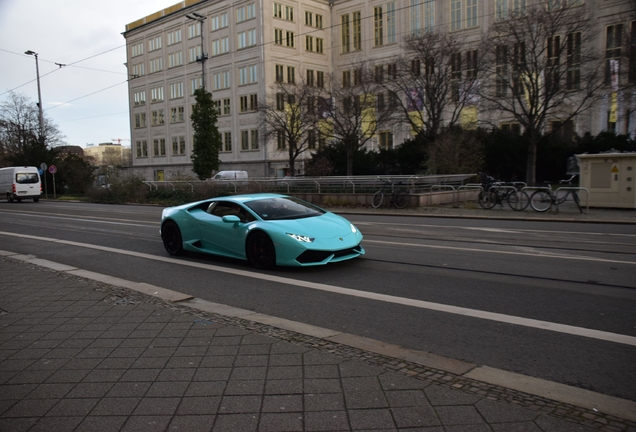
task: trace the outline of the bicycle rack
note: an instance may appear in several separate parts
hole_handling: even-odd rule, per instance
[[[590,213],[589,212],[589,191],[587,188],[581,187],[560,187],[555,190],[554,193],[555,198],[559,196],[558,195],[559,191],[584,191],[586,194],[586,214]],[[557,202],[556,207],[558,213],[559,209],[559,205]]]
[[[459,205],[460,198],[460,193],[465,190],[467,191],[472,190],[478,190],[483,191],[483,187],[481,183],[477,183],[473,184],[468,184],[459,186],[456,191],[456,195],[457,199],[453,199],[454,203],[454,207],[458,207]],[[468,200],[464,199],[464,203]]]

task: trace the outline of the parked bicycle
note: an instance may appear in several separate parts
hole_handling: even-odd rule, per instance
[[[530,198],[526,192],[522,190],[523,183],[513,181],[509,182],[501,182],[484,173],[480,173],[482,189],[478,197],[478,201],[481,207],[485,209],[491,209],[498,204],[502,207],[505,201],[510,208],[516,211],[523,211],[529,206]]]
[[[390,204],[399,209],[405,208],[408,204],[410,199],[408,191],[401,187],[402,183],[400,181],[396,184],[392,181],[381,178],[380,179],[383,183],[382,187],[374,194],[372,202],[372,207],[377,208],[381,206],[384,200],[384,195],[390,193],[391,197]]]
[[[530,199],[532,208],[538,212],[544,212],[550,210],[555,205],[557,207],[567,201],[571,195],[574,202],[581,213],[583,213],[582,206],[581,208],[579,195],[575,189],[567,189],[561,197],[557,197],[550,183],[546,182],[546,188],[537,190],[532,194]],[[576,176],[575,174],[568,179],[559,181],[559,185],[564,184],[570,185]]]

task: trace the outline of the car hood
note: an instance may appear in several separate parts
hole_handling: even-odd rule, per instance
[[[269,223],[276,224],[280,231],[285,231],[286,233],[304,235],[316,238],[331,238],[348,235],[352,233],[351,224],[349,221],[336,215],[328,213],[320,216],[305,218],[289,220],[269,221]]]

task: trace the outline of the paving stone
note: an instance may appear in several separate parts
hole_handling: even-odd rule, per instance
[[[180,404],[177,409],[177,415],[213,415],[217,414],[220,405],[221,397],[215,397],[205,396],[203,397],[187,397],[182,399]]]
[[[439,406],[435,407],[435,411],[444,426],[451,425],[485,424],[484,420],[475,408],[471,406]]]
[[[413,407],[391,408],[391,411],[395,419],[398,428],[429,426],[436,426],[441,424],[435,412],[431,407],[420,406],[418,407]]]
[[[548,432],[591,432],[596,430],[596,429],[578,424],[562,419],[541,415],[534,421],[543,431]]]
[[[391,407],[399,407],[420,406],[424,405],[427,406],[431,406],[428,400],[425,396],[422,390],[398,390],[394,391],[387,391],[385,395]]]
[[[303,399],[302,395],[268,395],[263,398],[261,412],[303,412]]]
[[[305,412],[305,431],[341,431],[350,430],[348,415],[346,411],[325,411],[321,412]]]
[[[218,411],[219,414],[240,413],[251,413],[260,411],[263,400],[263,396],[257,395],[259,396],[224,396],[221,401]]]
[[[302,413],[263,413],[260,418],[259,427],[259,431],[266,432],[287,432],[285,431],[293,432],[302,430],[303,426],[303,417]]]
[[[84,417],[82,416],[73,417],[71,416],[66,416],[62,417],[45,417],[39,420],[29,431],[38,432],[65,431],[72,431],[83,421]]]
[[[475,406],[488,423],[518,422],[531,421],[537,418],[540,415],[526,408],[487,399],[483,399],[476,403]]]
[[[118,432],[129,417],[125,416],[88,416],[82,421],[74,432],[93,432],[97,431],[102,432]]]
[[[216,418],[214,415],[180,415],[174,417],[168,427],[169,431],[199,432],[208,432],[212,430],[212,427]]]
[[[226,385],[225,381],[202,381],[200,382],[191,382],[188,387],[185,394],[186,397],[197,396],[213,396],[222,395],[224,391]]]
[[[259,415],[254,413],[255,414],[238,414],[218,415],[213,428],[213,432],[235,432],[239,431],[244,432],[253,432],[257,431],[258,425]]]
[[[350,419],[352,429],[380,429],[395,428],[396,425],[389,409],[369,409],[367,410],[348,410],[347,413]]]
[[[430,401],[432,405],[471,405],[476,403],[483,398],[481,396],[470,394],[460,391],[437,385],[431,385],[424,390],[424,392]]]
[[[338,393],[318,394],[310,394],[304,394],[304,407],[305,411],[341,411],[345,410],[344,396]]]
[[[153,432],[165,430],[172,418],[169,416],[134,416],[129,418],[122,429],[122,432]]]
[[[345,390],[345,400],[347,409],[383,408],[388,408],[389,405],[382,391],[349,392]]]

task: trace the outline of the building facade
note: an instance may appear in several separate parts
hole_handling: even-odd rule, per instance
[[[467,44],[478,43],[490,25],[507,12],[526,7],[530,0],[240,0],[186,0],[127,25],[125,32],[130,101],[132,165],[135,172],[148,180],[166,180],[193,176],[191,159],[193,131],[189,121],[196,89],[202,86],[211,92],[219,110],[217,125],[222,137],[221,169],[244,170],[252,177],[284,176],[287,166],[287,152],[279,150],[275,139],[266,140],[260,128],[258,103],[265,100],[275,82],[319,82],[329,76],[345,79],[363,62],[389,69],[394,59],[404,52],[403,38],[408,35],[442,28],[462,38]],[[609,77],[592,109],[577,117],[572,127],[577,134],[607,130],[633,134],[636,127],[636,93],[628,86],[613,85],[612,70],[620,71],[623,82],[636,80],[633,55],[636,30],[633,0],[567,0],[568,6],[586,8],[596,49],[605,56]],[[398,122],[388,126],[368,143],[370,149],[394,146],[412,137],[410,126]],[[476,109],[475,116],[478,121],[503,126],[510,123],[502,116],[482,113]],[[311,157],[306,151],[296,163],[302,173],[303,157]]]

